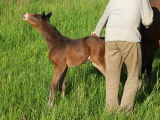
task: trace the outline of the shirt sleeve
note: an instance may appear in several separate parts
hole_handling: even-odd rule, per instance
[[[141,12],[142,24],[147,28],[152,24],[153,18],[153,11],[150,5],[149,0],[140,0]]]
[[[102,30],[107,22],[109,14],[110,2],[109,2],[104,12],[97,25],[94,31],[98,37],[99,37],[102,31]]]

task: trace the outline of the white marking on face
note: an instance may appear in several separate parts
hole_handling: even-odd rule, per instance
[[[27,20],[28,18],[28,13],[27,13],[23,15],[23,20]]]

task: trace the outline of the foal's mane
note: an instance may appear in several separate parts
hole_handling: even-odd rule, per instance
[[[55,31],[56,32],[57,32],[59,36],[65,39],[71,39],[67,37],[62,35],[55,26],[51,25],[52,27]]]

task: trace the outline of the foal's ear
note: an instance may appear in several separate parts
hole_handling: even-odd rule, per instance
[[[45,11],[42,12],[42,17],[46,16],[45,15]]]
[[[49,12],[46,16],[47,20],[48,19],[52,16],[52,12]]]

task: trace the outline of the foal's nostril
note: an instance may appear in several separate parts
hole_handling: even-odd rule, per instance
[[[23,21],[26,17],[24,16],[22,16]]]
[[[22,19],[25,20],[26,18],[26,14],[25,12],[22,16]]]

